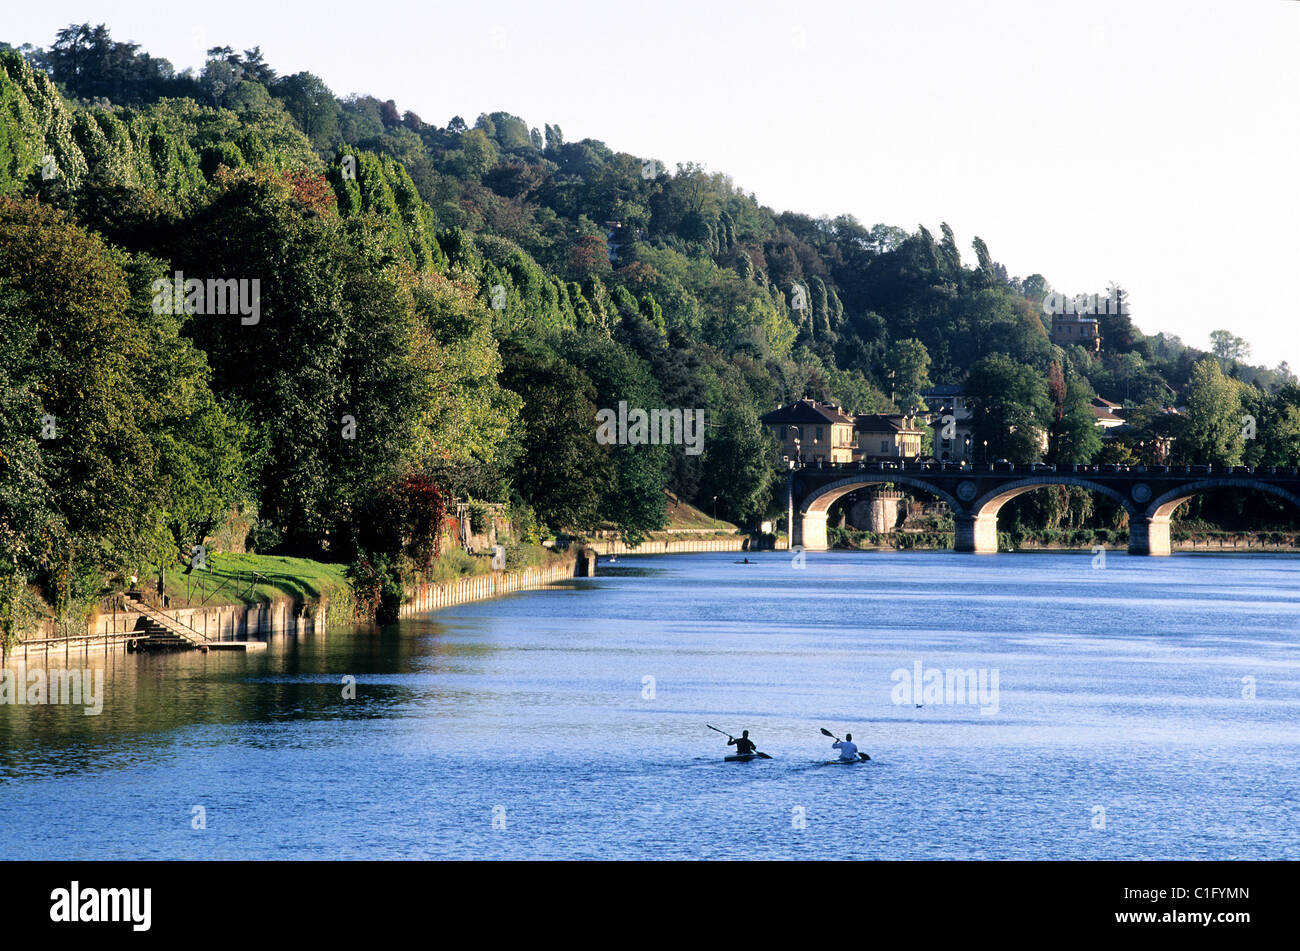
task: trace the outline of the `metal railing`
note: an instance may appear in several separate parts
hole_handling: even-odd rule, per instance
[[[214,582],[210,591],[207,587],[208,580],[212,580],[207,574],[205,569],[196,569],[194,573],[186,575],[187,584],[186,597],[187,604],[192,600],[191,582],[196,572],[203,572],[198,575],[198,590],[200,597],[197,607],[205,606],[214,596],[231,587],[243,602],[250,601],[257,584],[269,582],[266,576],[254,570],[238,570],[227,576],[220,576]]]
[[[173,624],[185,628],[193,634],[195,638],[203,642],[209,641],[209,637],[205,633],[201,632],[191,624],[181,620],[176,617],[172,617],[144,601],[130,598],[134,605],[139,606],[130,608],[153,620],[170,633],[177,633],[170,630],[168,625]]]
[[[1160,475],[1271,476],[1295,477],[1300,473],[1300,466],[1267,466],[1195,464],[1072,464],[988,462],[981,463],[925,460],[830,462],[822,460],[810,461],[786,460],[787,470],[822,469],[836,471],[848,470],[882,472],[930,472],[975,473],[980,472],[1101,474],[1142,473]]]

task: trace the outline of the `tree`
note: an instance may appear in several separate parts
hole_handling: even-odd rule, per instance
[[[920,391],[930,385],[928,370],[930,362],[929,354],[922,342],[914,338],[892,342],[885,356],[885,365],[889,368],[892,392],[891,399],[901,408],[920,406],[922,402]]]
[[[1221,465],[1237,465],[1241,463],[1244,446],[1243,431],[1243,414],[1240,384],[1224,376],[1217,360],[1204,359],[1195,366],[1188,387],[1186,402],[1188,420],[1186,429],[1174,447],[1176,456],[1182,462]]]
[[[0,438],[0,466],[12,466],[0,483],[22,488],[20,496],[0,495],[0,548],[4,545],[6,525],[22,530],[24,542],[0,558],[38,580],[57,609],[98,594],[104,569],[132,570],[174,558],[179,544],[198,541],[231,506],[243,499],[242,427],[217,405],[207,387],[207,363],[181,334],[184,315],[157,314],[151,306],[149,286],[162,269],[157,261],[131,258],[75,224],[63,213],[35,202],[0,201],[0,370],[6,394],[0,412],[17,416],[14,431]]]
[[[719,517],[743,525],[763,515],[767,508],[775,478],[773,463],[777,447],[770,434],[758,421],[758,415],[739,391],[732,387],[724,390],[715,426],[710,429],[704,452],[705,462],[699,495],[701,501],[717,496]]]
[[[515,436],[519,446],[511,472],[520,496],[552,530],[578,531],[594,527],[600,515],[600,501],[612,477],[608,455],[595,439],[596,417],[596,390],[580,369],[541,350],[533,350],[512,342],[503,347],[504,369],[501,383],[524,398]]]
[[[1212,332],[1210,336],[1213,354],[1222,360],[1233,361],[1242,361],[1249,356],[1251,348],[1248,342],[1242,338],[1234,335],[1229,331],[1220,329]]]
[[[1092,392],[1080,378],[1072,377],[1066,385],[1059,416],[1054,422],[1049,432],[1049,460],[1056,464],[1090,464],[1102,447],[1102,441],[1091,406]]]
[[[1005,458],[1016,464],[1040,461],[1043,450],[1043,437],[1050,423],[1051,407],[1045,382],[1031,367],[1019,363],[1004,354],[995,353],[975,364],[966,383],[966,394],[972,406],[973,439],[981,454],[986,440],[988,459]]]
[[[1271,397],[1251,388],[1255,396],[1247,410],[1257,418],[1257,437],[1247,441],[1245,459],[1249,464],[1264,465],[1291,466],[1300,465],[1300,386],[1290,382]]]
[[[295,122],[316,148],[324,149],[332,145],[337,136],[339,106],[331,91],[321,78],[311,73],[304,71],[278,79],[272,88],[272,94],[282,101]]]
[[[649,532],[662,528],[666,520],[666,469],[669,453],[684,452],[683,447],[660,444],[634,444],[629,443],[608,446],[611,477],[606,485],[601,504],[602,520],[614,524],[629,544],[635,544]],[[647,364],[598,330],[589,330],[573,337],[568,343],[566,356],[579,367],[595,386],[598,406],[615,410],[624,402],[630,410],[639,408],[648,413],[652,408],[665,406],[661,392]],[[594,426],[586,438],[595,441],[596,433]]]

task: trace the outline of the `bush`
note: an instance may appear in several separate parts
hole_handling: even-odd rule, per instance
[[[34,629],[41,615],[40,602],[29,586],[25,577],[13,570],[0,570],[0,640],[6,648],[11,647]]]
[[[511,519],[513,526],[513,535],[523,543],[535,545],[539,545],[547,534],[547,527],[540,522],[532,508],[525,503],[517,502],[511,507]]]
[[[246,538],[245,549],[250,553],[266,554],[274,551],[282,543],[282,531],[278,526],[267,520],[258,520],[251,526]]]
[[[370,556],[362,552],[348,570],[348,576],[353,592],[354,614],[358,620],[373,620],[383,624],[396,620],[405,594],[404,574],[396,563],[388,555]]]
[[[483,535],[489,532],[491,525],[491,513],[489,508],[484,504],[471,499],[467,505],[467,511],[470,529],[471,533],[475,535]]]

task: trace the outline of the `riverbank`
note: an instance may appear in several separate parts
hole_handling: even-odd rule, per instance
[[[447,582],[417,583],[406,590],[403,602],[398,611],[398,618],[406,618],[422,613],[446,607],[504,596],[511,593],[543,587],[554,582],[574,577],[579,560],[575,558],[555,559],[555,563],[470,576]]]

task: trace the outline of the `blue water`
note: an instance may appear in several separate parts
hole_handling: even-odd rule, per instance
[[[89,664],[106,667],[106,701],[100,716],[64,707],[0,706],[0,855],[6,858],[1175,858],[1300,858],[1300,647],[1300,557],[1259,555],[1134,558],[1112,553],[1099,571],[1089,554],[968,555],[928,553],[810,553],[802,571],[783,553],[757,555],[747,567],[728,554],[625,558],[593,579],[443,611],[389,627],[274,639],[266,654],[93,655]],[[895,703],[893,674],[917,664],[997,674],[996,709],[950,696]],[[726,742],[705,723],[736,733],[745,727],[773,760],[725,765]],[[872,762],[850,767],[821,765],[834,755],[821,727],[850,732]],[[356,677],[356,699],[343,699],[343,676]]]

